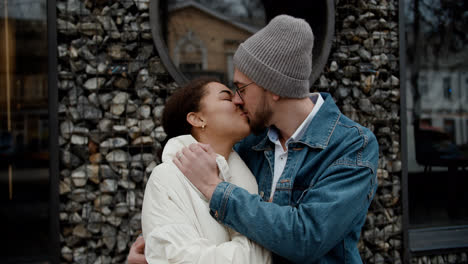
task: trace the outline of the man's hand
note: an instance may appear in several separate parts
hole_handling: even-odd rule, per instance
[[[192,144],[188,147],[186,147],[180,152],[176,156],[173,160],[174,163],[180,170],[200,191],[209,201],[216,187],[221,181],[218,176],[218,167],[216,161],[216,154],[209,145],[199,143],[197,144]]]
[[[139,236],[136,240],[132,245],[130,249],[129,254],[127,258],[127,263],[130,264],[147,264],[147,262],[144,255],[144,251],[145,243],[143,237],[144,236]]]

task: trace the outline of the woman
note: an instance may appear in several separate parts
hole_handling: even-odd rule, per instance
[[[232,103],[233,92],[225,86],[212,79],[201,78],[193,81],[173,94],[166,104],[163,116],[163,126],[170,139],[165,146],[162,156],[162,163],[154,169],[147,184],[144,197],[142,215],[142,225],[145,242],[145,256],[149,263],[271,263],[271,257],[269,252],[240,234],[218,223],[209,213],[209,205],[206,199],[179,170],[172,161],[180,150],[184,147],[197,142],[208,144],[218,153],[216,160],[221,178],[244,188],[252,193],[257,193],[258,188],[254,176],[232,148],[236,142],[247,136],[250,132],[247,118],[241,110]]]

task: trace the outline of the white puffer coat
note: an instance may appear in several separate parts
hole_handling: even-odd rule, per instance
[[[209,213],[209,206],[208,201],[199,191],[180,171],[172,162],[173,157],[184,147],[197,142],[191,135],[184,135],[169,140],[164,149],[162,157],[162,163],[153,169],[145,190],[142,213],[142,226],[145,243],[145,256],[149,264],[163,263],[271,263],[271,254],[265,249],[238,233],[217,222]],[[258,193],[258,188],[254,176],[236,152],[232,151],[227,161],[219,154],[216,160],[222,179],[235,184],[253,193]]]

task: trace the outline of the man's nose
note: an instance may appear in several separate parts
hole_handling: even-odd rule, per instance
[[[235,92],[233,98],[232,97],[232,102],[236,105],[242,105],[244,104],[243,100],[238,93],[239,92]]]

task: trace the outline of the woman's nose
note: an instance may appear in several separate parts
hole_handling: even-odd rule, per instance
[[[232,97],[232,102],[237,105],[239,105],[239,106],[244,104],[244,101],[243,100],[238,93],[239,92],[235,92],[233,98]]]

